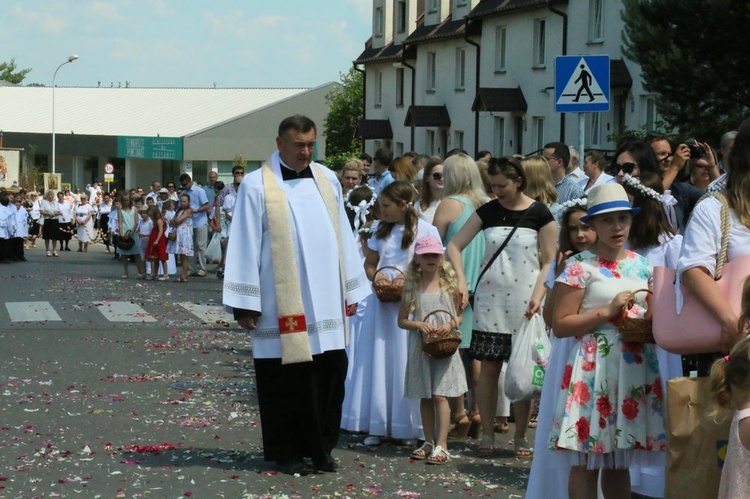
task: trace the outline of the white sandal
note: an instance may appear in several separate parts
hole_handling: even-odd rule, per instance
[[[439,445],[435,446],[432,452],[428,458],[427,456],[426,463],[428,464],[439,465],[446,464],[450,459],[450,455],[447,451]]]
[[[421,446],[413,451],[410,455],[411,458],[417,460],[426,460],[431,454],[430,450],[434,452],[434,444],[430,442],[425,441]]]

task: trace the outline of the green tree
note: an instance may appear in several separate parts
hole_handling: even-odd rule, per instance
[[[4,62],[0,63],[0,80],[6,81],[15,84],[20,84],[25,78],[28,73],[31,72],[31,69],[26,69],[18,70],[17,65],[14,58],[11,58],[9,62]]]
[[[744,0],[623,0],[622,18],[624,22],[623,41],[626,55],[640,65],[646,89],[658,93],[657,108],[667,123],[684,134],[716,143],[723,132],[737,128],[747,110],[750,99],[750,54],[747,49],[750,39],[747,23],[750,18],[750,2]]]
[[[324,122],[326,129],[325,133],[326,143],[326,157],[358,153],[362,145],[360,140],[354,138],[357,124],[363,115],[363,75],[352,67],[347,73],[340,73],[342,87],[338,87],[326,96],[329,107],[329,112]]]

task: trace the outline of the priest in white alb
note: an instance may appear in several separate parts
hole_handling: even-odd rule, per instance
[[[281,121],[276,141],[278,149],[259,170],[246,175],[238,191],[227,253],[222,301],[243,327],[249,329],[255,366],[265,459],[276,462],[281,472],[304,475],[314,471],[335,471],[337,464],[331,453],[338,439],[347,367],[348,317],[356,313],[356,304],[371,293],[346,215],[340,183],[333,171],[312,161],[316,140],[315,123],[305,116],[295,115]]]

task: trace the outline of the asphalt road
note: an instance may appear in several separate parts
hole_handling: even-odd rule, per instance
[[[452,460],[444,466],[430,466],[408,459],[410,449],[391,443],[375,448],[361,446],[362,435],[344,434],[334,455],[341,462],[339,472],[300,477],[278,475],[262,458],[261,435],[251,354],[246,336],[220,308],[221,284],[215,277],[191,278],[188,284],[119,279],[123,269],[97,244],[86,253],[62,252],[60,258],[46,258],[40,248],[27,251],[28,262],[0,266],[0,472],[0,498],[65,497],[243,498],[248,497],[522,497],[530,462],[514,458],[508,436],[498,439],[507,451],[493,460],[476,456],[474,442],[450,442]]]

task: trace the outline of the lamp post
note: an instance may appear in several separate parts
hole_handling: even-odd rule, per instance
[[[55,71],[53,76],[52,89],[52,173],[54,174],[56,171],[56,149],[55,126],[55,82],[56,76],[59,70],[66,64],[71,63],[80,57],[77,55],[70,55],[65,62],[59,65]]]

